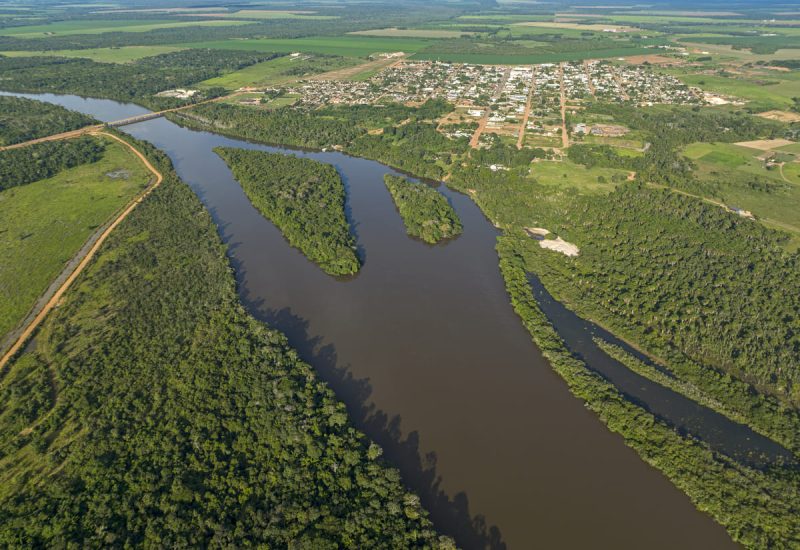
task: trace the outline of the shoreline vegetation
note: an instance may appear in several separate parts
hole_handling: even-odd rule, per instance
[[[384,179],[385,185],[389,191],[403,221],[409,235],[420,239],[429,244],[436,244],[444,240],[453,238],[461,234],[463,229],[459,218],[445,197],[434,189],[424,184],[410,182],[406,178],[385,174]]]
[[[208,212],[188,187],[179,180],[166,156],[149,144],[119,135],[137,146],[164,175],[164,182],[109,236],[100,253],[40,329],[36,348],[15,358],[0,381],[0,543],[14,546],[107,545],[195,546],[209,543],[237,546],[255,542],[272,546],[454,548],[451,539],[436,534],[417,496],[404,490],[397,471],[383,463],[381,449],[352,427],[345,408],[288,345],[285,337],[249,316],[237,297],[232,270]]]
[[[288,242],[327,273],[334,276],[353,275],[359,271],[361,264],[356,252],[356,245],[345,211],[346,196],[343,181],[333,166],[310,159],[281,154],[232,148],[217,147],[213,150],[225,161],[247,196],[259,212],[277,226]]]
[[[516,252],[513,237],[501,236],[497,248],[500,259],[500,268],[513,306],[533,340],[558,374],[564,379],[573,395],[582,400],[610,430],[623,436],[627,445],[634,449],[643,460],[663,473],[688,496],[699,510],[707,513],[726,528],[734,540],[750,548],[761,548],[800,543],[800,476],[797,471],[778,467],[761,470],[749,467],[711,450],[700,441],[683,437],[648,412],[625,399],[613,385],[587,367],[582,361],[571,354],[536,302],[528,282],[526,261]]]
[[[93,118],[57,105],[25,98],[0,95],[0,147],[12,145],[52,135],[79,129],[98,122]]]

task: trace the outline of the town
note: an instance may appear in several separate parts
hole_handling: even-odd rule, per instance
[[[401,58],[367,80],[357,81],[308,78],[283,88],[265,91],[296,97],[295,106],[313,109],[331,105],[370,105],[391,101],[414,105],[430,99],[447,99],[457,108],[440,126],[452,138],[470,137],[473,147],[487,146],[499,137],[516,143],[517,147],[536,147],[557,150],[569,147],[571,134],[622,135],[626,129],[613,125],[589,126],[580,120],[567,124],[590,102],[621,103],[639,107],[660,104],[703,105],[719,100],[681,82],[673,76],[662,74],[642,65],[629,65],[597,60],[512,66],[481,65],[409,60]],[[251,97],[240,103],[258,105],[259,99]]]

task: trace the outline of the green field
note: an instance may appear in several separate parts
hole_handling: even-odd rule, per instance
[[[683,150],[683,154],[687,157],[693,160],[699,160],[724,165],[730,168],[734,168],[748,163],[754,156],[759,154],[758,151],[735,145],[726,143],[696,143],[688,146]]]
[[[200,86],[221,86],[227,89],[237,89],[244,86],[259,85],[276,85],[296,80],[302,76],[334,70],[355,65],[362,61],[352,58],[334,57],[301,56],[297,57],[284,56],[250,66],[240,70],[204,81]]]
[[[143,58],[176,51],[183,49],[175,46],[128,46],[117,48],[99,48],[75,50],[20,51],[8,51],[0,52],[2,56],[13,57],[50,56],[77,58],[86,58],[97,62],[110,63],[126,63]]]
[[[100,161],[66,170],[52,178],[13,188],[0,193],[0,204],[3,214],[0,218],[0,256],[4,259],[0,264],[0,335],[4,335],[20,322],[47,287],[95,230],[106,221],[148,183],[150,174],[125,146],[109,141],[104,156]],[[128,178],[110,178],[106,174],[122,169],[129,171]]]
[[[56,36],[86,34],[100,34],[110,32],[144,32],[158,29],[205,26],[230,26],[252,24],[247,21],[229,20],[191,21],[150,21],[146,23],[140,20],[123,20],[117,21],[95,20],[83,20],[79,21],[65,21],[43,25],[37,25],[0,29],[0,36],[12,36],[18,38],[40,38],[48,36]]]
[[[605,193],[613,190],[617,185],[611,182],[611,178],[615,175],[627,177],[628,173],[624,170],[597,167],[589,168],[566,160],[562,162],[538,162],[532,165],[531,174],[538,183],[563,189],[573,188],[584,194]],[[598,180],[601,176],[607,181],[601,184]]]
[[[423,49],[436,42],[431,40],[404,38],[367,37],[350,35],[334,37],[316,37],[292,39],[257,39],[213,41],[182,45],[186,47],[195,47],[284,53],[301,52],[335,55],[346,57],[366,57],[375,53],[404,51],[405,52],[415,52]]]
[[[793,235],[788,249],[793,250],[800,246],[800,162],[787,162],[783,167],[783,177],[779,168],[767,170],[762,161],[757,158],[763,152],[733,144],[723,143],[694,143],[684,148],[682,153],[697,164],[697,177],[702,181],[722,182],[710,198],[719,200],[729,206],[735,206],[752,212],[760,222],[767,226],[785,231]],[[748,185],[756,180],[769,182],[773,187],[774,191],[766,191]]]
[[[774,78],[775,84],[769,85],[740,78],[713,75],[695,74],[688,74],[679,70],[670,72],[690,86],[696,86],[705,90],[733,96],[753,103],[753,107],[759,110],[785,109],[793,105],[793,97],[797,96],[800,83],[795,77],[784,75],[778,75]]]

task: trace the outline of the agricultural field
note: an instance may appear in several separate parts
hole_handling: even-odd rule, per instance
[[[794,104],[793,98],[797,96],[800,83],[797,73],[776,73],[768,78],[758,78],[745,75],[738,75],[722,76],[718,74],[697,74],[682,68],[676,69],[666,69],[666,71],[690,86],[694,86],[710,91],[746,100],[752,110],[758,111],[779,110],[785,110]]]
[[[357,59],[335,56],[321,56],[309,54],[298,56],[283,56],[247,67],[230,73],[201,82],[200,86],[209,87],[220,86],[230,90],[237,89],[241,87],[263,85],[277,85],[293,81],[308,76],[355,66],[361,62]]]
[[[178,51],[184,49],[176,46],[125,46],[125,47],[81,49],[77,50],[19,51],[8,51],[0,52],[0,55],[8,57],[25,57],[46,56],[78,58],[84,58],[103,63],[126,63],[147,57]]]
[[[140,162],[127,148],[109,139],[102,160],[62,171],[51,178],[16,187],[0,192],[0,203],[3,213],[0,223],[0,254],[4,259],[0,267],[0,335],[4,335],[23,319],[36,300],[96,229],[102,225],[146,186],[150,179],[150,174]]]
[[[194,27],[234,26],[251,24],[247,21],[227,20],[193,21],[149,21],[145,22],[141,20],[100,21],[85,20],[81,21],[67,21],[42,25],[37,25],[18,27],[12,27],[0,29],[0,36],[9,36],[17,38],[40,38],[54,36],[91,34],[99,34],[115,32],[134,32],[141,33],[159,29]]]
[[[185,47],[201,47],[205,48],[287,53],[297,52],[323,54],[347,57],[355,57],[364,58],[376,53],[399,52],[415,52],[424,49],[432,44],[431,40],[422,39],[355,36],[316,37],[291,39],[256,39],[213,41],[198,43],[186,44]]]

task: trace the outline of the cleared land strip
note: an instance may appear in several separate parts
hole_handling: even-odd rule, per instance
[[[74,138],[89,132],[98,132],[102,127],[102,125],[93,125],[71,131],[44,137],[24,142],[1,147],[0,146],[0,151],[26,147],[32,145],[45,142]]]
[[[68,139],[86,133],[103,136],[116,140],[131,150],[154,176],[154,181],[125,207],[119,215],[97,231],[70,262],[42,296],[19,328],[11,333],[17,336],[12,339],[13,343],[0,359],[0,372],[32,335],[49,313],[58,303],[66,291],[86,267],[111,233],[150,193],[162,183],[163,176],[137,148],[115,135],[101,131],[96,126],[60,135],[59,139]],[[26,143],[27,145],[43,141],[52,141],[56,136],[50,136],[51,139],[43,138]]]
[[[309,80],[323,81],[328,80],[347,80],[361,74],[373,71],[377,71],[396,66],[408,56],[404,55],[393,58],[384,58],[345,68],[329,71],[308,77]]]

